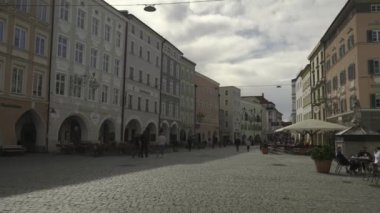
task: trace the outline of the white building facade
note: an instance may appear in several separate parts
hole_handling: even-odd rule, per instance
[[[149,141],[155,141],[159,130],[159,110],[161,66],[161,51],[163,39],[160,35],[136,17],[123,10],[122,14],[128,18],[127,28],[128,28],[126,59],[125,89],[124,100],[125,100],[123,118],[124,116],[124,131],[123,140],[130,142],[136,135],[144,133],[149,135]]]
[[[180,117],[182,126],[180,132],[180,141],[182,142],[186,141],[187,138],[194,133],[195,104],[194,89],[195,91],[194,84],[194,76],[196,64],[188,59],[182,56],[182,64],[180,72]]]
[[[246,140],[247,141],[254,141],[258,143],[261,142],[264,137],[263,128],[263,113],[264,113],[262,105],[261,105],[259,100],[255,97],[251,96],[243,96],[245,97],[241,97],[240,108],[241,106],[241,130],[242,138]]]
[[[297,83],[295,83],[296,99],[296,121],[294,122],[299,122],[303,120],[303,96],[304,98],[303,91],[303,86],[302,75],[301,77],[302,70],[298,75],[295,82]]]
[[[302,79],[303,101],[303,120],[311,119],[312,118],[311,95],[311,86],[310,81],[311,83],[310,76],[310,65],[307,65],[304,70],[303,74],[302,75]]]
[[[56,0],[55,7],[52,60],[51,77],[49,133],[49,142],[50,148],[54,149],[58,143],[64,143],[68,142],[77,143],[86,141],[106,143],[121,140],[121,100],[124,64],[124,60],[126,20],[118,11],[103,1],[99,0]]]
[[[160,112],[160,128],[164,133],[171,143],[175,141],[179,142],[179,130],[181,126],[180,121],[179,115],[180,99],[180,76],[181,60],[183,53],[167,40],[164,40],[162,47],[162,66],[161,77]]]
[[[326,97],[325,84],[324,61],[324,50],[323,46],[320,42],[311,53],[308,58],[310,62],[310,80],[311,94],[312,118],[319,120],[326,120],[326,110],[325,101]]]
[[[224,120],[220,122],[221,124],[220,128],[221,140],[224,142],[229,142],[227,141],[233,142],[236,137],[241,137],[241,108],[240,104],[241,90],[238,88],[231,86],[226,87],[219,87],[220,93],[219,91],[220,97],[220,105],[221,113],[224,113],[224,116],[221,116]]]
[[[298,79],[292,79],[291,82],[291,88],[292,88],[291,90],[292,106],[291,121],[293,124],[296,123],[296,116],[297,118],[296,111],[297,107],[296,90],[296,80]]]

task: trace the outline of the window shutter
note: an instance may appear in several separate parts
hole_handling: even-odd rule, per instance
[[[369,74],[373,74],[374,72],[374,61],[372,60],[368,60],[368,70]]]
[[[370,108],[372,109],[376,108],[376,95],[374,94],[370,94]]]
[[[372,42],[372,31],[371,30],[367,30],[367,42]]]

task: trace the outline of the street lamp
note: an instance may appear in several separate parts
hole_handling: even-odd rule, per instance
[[[151,5],[145,5],[144,10],[147,12],[152,12],[156,11],[156,9],[153,4]]]

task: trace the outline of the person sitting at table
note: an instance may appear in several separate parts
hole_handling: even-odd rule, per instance
[[[346,157],[342,154],[341,147],[338,147],[337,150],[336,159],[339,164],[346,167],[346,172],[349,173],[348,166],[351,166],[350,163]]]
[[[368,152],[366,147],[362,147],[364,148],[358,152],[357,157],[368,157],[369,161],[373,161],[373,159],[370,153]]]
[[[364,172],[368,170],[368,164],[371,162],[373,162],[373,158],[371,154],[367,151],[367,147],[364,146],[363,149],[358,152],[357,157],[366,158],[369,160],[367,161],[361,161],[359,164],[359,169],[364,171],[362,172]]]

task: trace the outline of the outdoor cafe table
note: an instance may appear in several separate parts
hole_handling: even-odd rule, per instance
[[[361,157],[353,156],[350,158],[350,162],[357,162],[359,165],[359,172],[366,173],[368,171],[369,165],[372,162],[370,158],[368,157]]]

